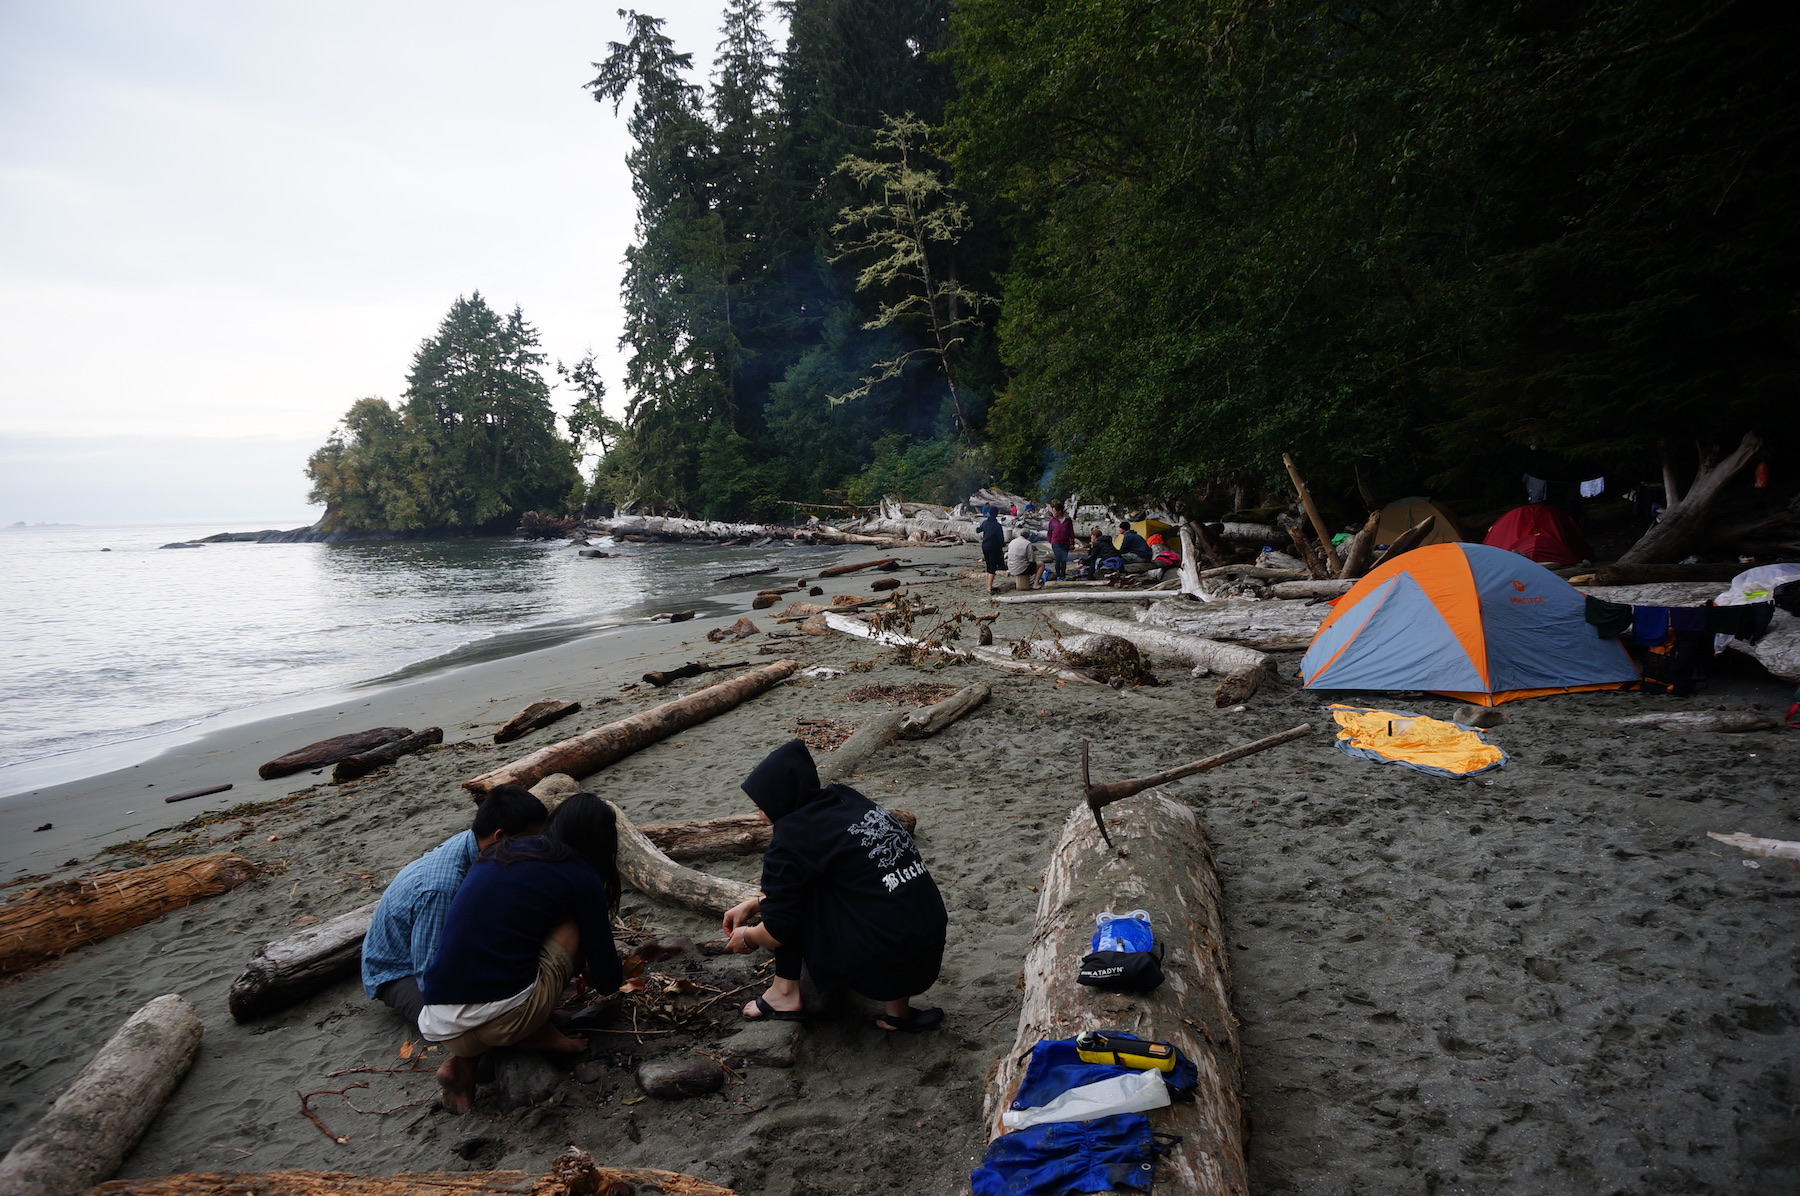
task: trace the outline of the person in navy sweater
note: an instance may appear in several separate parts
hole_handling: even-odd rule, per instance
[[[591,793],[570,796],[553,813],[543,835],[504,840],[483,852],[469,870],[451,905],[436,956],[421,977],[420,1031],[426,1039],[445,1044],[451,1055],[438,1071],[444,1107],[456,1115],[469,1111],[476,1091],[476,1059],[493,1047],[514,1045],[536,1049],[571,1052],[586,1050],[586,1041],[564,1035],[549,1020],[571,978],[580,970],[597,991],[612,992],[624,981],[610,925],[621,892],[616,863],[617,827],[612,808]]]
[[[722,922],[733,952],[748,953],[762,946],[775,952],[775,977],[768,990],[742,1009],[748,1020],[799,1020],[804,1017],[799,982],[803,962],[819,989],[846,986],[883,1006],[874,1024],[882,1030],[917,1032],[942,1023],[942,1009],[913,1009],[909,999],[936,983],[946,942],[948,912],[910,834],[892,814],[852,788],[837,783],[823,788],[806,744],[796,738],[775,750],[751,772],[742,787],[773,825],[772,844],[764,856],[760,892],[726,912]]]

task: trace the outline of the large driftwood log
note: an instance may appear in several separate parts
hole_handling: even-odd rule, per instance
[[[981,705],[991,694],[991,688],[985,683],[976,683],[965,687],[931,705],[910,711],[904,717],[899,729],[899,739],[916,740],[934,735]]]
[[[799,669],[799,661],[781,660],[547,747],[519,760],[463,782],[463,787],[482,797],[498,784],[517,784],[529,787],[551,773],[565,773],[580,779],[655,742],[718,715],[768,690]]]
[[[513,741],[527,734],[580,711],[582,707],[579,702],[556,699],[544,699],[530,704],[511,719],[493,735],[493,743],[500,744]]]
[[[396,762],[402,757],[442,743],[444,734],[441,728],[431,727],[374,749],[339,761],[333,770],[332,781],[336,785],[359,778]]]
[[[751,812],[688,822],[641,824],[638,828],[649,841],[672,860],[682,861],[765,852],[771,841],[772,827],[759,813]],[[916,815],[902,809],[890,809],[891,813],[911,832],[916,828]]]
[[[820,758],[817,765],[821,785],[828,785],[845,779],[856,772],[867,760],[896,740],[908,712],[895,710],[880,712],[861,724],[839,747]]]
[[[1207,545],[1209,560],[1216,565],[1221,561],[1216,551],[1212,549],[1209,538],[1205,538],[1204,530],[1184,520],[1177,529],[1181,553],[1181,560],[1178,570],[1178,592],[1201,601],[1211,600],[1202,587],[1196,547],[1197,531],[1200,542]]]
[[[228,990],[227,1007],[233,1018],[240,1022],[251,1021],[285,1009],[357,970],[364,937],[378,903],[371,903],[259,947]]]
[[[1613,719],[1617,725],[1626,726],[1653,727],[1661,730],[1722,733],[1744,733],[1767,729],[1778,725],[1776,718],[1747,711],[1666,711]]]
[[[201,899],[228,891],[258,874],[254,864],[234,854],[220,853],[170,860],[120,872],[47,884],[26,892],[0,906],[0,975],[11,974],[146,923]]]
[[[1153,1129],[1181,1136],[1171,1155],[1157,1164],[1157,1193],[1179,1196],[1247,1196],[1239,1036],[1229,1003],[1229,964],[1222,926],[1222,894],[1204,832],[1192,808],[1152,791],[1120,803],[1113,814],[1113,832],[1121,851],[1105,846],[1085,805],[1071,811],[1045,871],[1023,976],[1023,1002],[1015,1041],[992,1072],[983,1109],[988,1138],[1002,1133],[1001,1116],[1016,1094],[1030,1048],[1042,1039],[1067,1038],[1084,1029],[1122,1029],[1146,1038],[1173,1043],[1197,1065],[1200,1080],[1195,1100],[1150,1113]],[[1087,951],[1096,913],[1114,910],[1149,909],[1158,941],[1166,948],[1165,983],[1149,995],[1109,993],[1074,984],[1079,961]]]
[[[1741,832],[1728,834],[1708,831],[1708,837],[1717,841],[1737,848],[1748,854],[1764,857],[1800,861],[1800,842],[1753,836]]]
[[[1679,583],[1728,583],[1751,566],[1735,562],[1690,564],[1616,564],[1577,570],[1569,578],[1572,584],[1603,587]]]
[[[1373,557],[1377,531],[1382,513],[1378,510],[1371,513],[1364,526],[1350,542],[1339,577],[1353,580],[1362,577],[1368,570]]]
[[[27,1130],[0,1163],[0,1191],[10,1196],[72,1196],[113,1175],[190,1067],[202,1038],[202,1022],[193,1006],[182,996],[171,994],[154,999],[136,1011],[102,1047],[36,1125]]]
[[[1279,582],[1270,587],[1270,595],[1278,599],[1302,599],[1335,598],[1347,593],[1355,583],[1351,580],[1322,579],[1301,581]]]
[[[1180,590],[1133,590],[1109,588],[1105,589],[1038,591],[1008,595],[994,595],[992,601],[998,604],[1010,604],[1060,602],[1135,602],[1144,603],[1176,599],[1181,594]]]
[[[386,743],[412,735],[411,728],[383,727],[344,735],[316,742],[276,758],[260,766],[258,773],[261,778],[267,780],[306,770],[332,765],[343,759],[374,749]]]
[[[1149,607],[1142,620],[1150,625],[1205,638],[1243,644],[1265,650],[1292,650],[1307,647],[1332,606],[1292,600],[1224,600],[1202,606],[1189,603],[1159,603]]]
[[[1270,660],[1264,653],[1239,645],[1225,643],[1163,629],[1146,623],[1123,620],[1083,610],[1052,611],[1053,618],[1064,624],[1082,631],[1117,636],[1133,643],[1141,650],[1158,657],[1173,659],[1208,672],[1229,675],[1267,668]]]
[[[1754,460],[1762,450],[1763,439],[1753,431],[1745,433],[1737,448],[1722,460],[1711,458],[1702,461],[1698,475],[1679,501],[1673,501],[1658,520],[1618,560],[1617,565],[1637,565],[1674,561],[1685,555],[1701,540],[1711,508],[1728,483]]]
[[[1371,571],[1409,551],[1421,544],[1431,534],[1436,522],[1436,515],[1428,515],[1425,519],[1399,535],[1375,561]]]
[[[668,1196],[735,1196],[729,1189],[689,1175],[659,1169],[600,1167],[584,1151],[572,1146],[553,1162],[549,1174],[537,1178],[520,1171],[408,1172],[386,1177],[368,1177],[349,1173],[290,1170],[262,1172],[188,1173],[154,1178],[109,1182],[93,1189],[89,1196],[484,1196],[617,1196],[621,1193],[656,1192]]]
[[[1300,474],[1291,454],[1283,453],[1282,460],[1317,536],[1319,541],[1319,549],[1331,574],[1339,573],[1340,564],[1331,542],[1331,534],[1306,484]]]
[[[1209,525],[1209,532],[1217,538],[1235,543],[1270,545],[1277,543],[1282,533],[1273,525],[1256,523],[1224,522],[1217,525],[1217,530],[1213,530],[1213,525]]]
[[[822,615],[831,629],[884,644],[943,654],[958,660],[977,660],[1007,671],[1055,678],[1059,680],[1096,685],[1103,684],[1080,671],[1048,664],[1037,664],[1005,654],[994,649],[977,646],[964,648],[930,644],[918,638],[895,631],[876,631],[867,624],[832,611],[827,611]]]
[[[880,568],[904,563],[901,558],[882,558],[862,562],[833,566],[820,570],[815,576],[821,579],[844,575],[871,568]]]
[[[1281,568],[1247,564],[1235,564],[1202,570],[1199,575],[1202,580],[1221,578],[1230,581],[1248,579],[1277,582],[1282,581],[1302,581],[1310,579],[1310,575],[1306,570]]]
[[[618,827],[618,866],[621,877],[640,892],[661,902],[709,914],[720,915],[756,892],[754,886],[697,871],[676,862],[656,847],[614,803],[608,803],[614,810]]]

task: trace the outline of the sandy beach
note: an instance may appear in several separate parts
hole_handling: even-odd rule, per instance
[[[675,1169],[762,1196],[958,1191],[981,1153],[981,1086],[1015,1031],[1019,978],[1045,858],[1079,790],[1079,743],[1090,740],[1097,778],[1135,776],[1310,721],[1312,737],[1170,787],[1199,812],[1220,863],[1243,1043],[1255,1193],[1786,1193],[1800,1188],[1794,1104],[1800,1083],[1800,985],[1793,966],[1800,912],[1800,869],[1716,844],[1707,830],[1800,839],[1800,735],[1675,734],[1611,721],[1653,709],[1787,708],[1789,687],[1736,665],[1689,700],[1607,692],[1516,702],[1492,738],[1512,756],[1506,769],[1455,781],[1343,756],[1329,746],[1327,696],[1444,717],[1454,703],[1422,694],[1322,695],[1297,689],[1294,652],[1241,713],[1214,709],[1214,679],[1163,666],[1160,685],[1121,692],[1004,673],[981,664],[908,667],[874,644],[841,635],[773,639],[772,611],[752,614],[764,634],[719,646],[704,638],[732,615],[626,629],[208,733],[139,765],[0,802],[6,876],[83,874],[168,855],[232,849],[269,868],[266,877],[49,964],[0,987],[10,1033],[0,1048],[0,1150],[11,1145],[130,1011],[166,991],[187,995],[206,1020],[200,1058],[120,1173],[127,1178],[192,1170],[541,1168],[571,1141],[608,1163]],[[469,822],[463,778],[674,695],[631,684],[649,667],[782,657],[847,671],[827,679],[802,677],[595,774],[585,784],[643,823],[746,811],[738,780],[807,718],[858,723],[883,707],[848,696],[869,685],[989,682],[993,699],[942,734],[877,754],[851,782],[878,801],[917,813],[919,846],[952,911],[944,975],[923,1002],[946,1008],[944,1030],[914,1037],[880,1033],[853,997],[812,1022],[794,1068],[749,1067],[710,1098],[643,1100],[632,1078],[636,1061],[717,1041],[732,1020],[604,1034],[542,1104],[507,1111],[490,1085],[466,1118],[443,1113],[399,1023],[348,979],[278,1016],[241,1026],[225,1012],[225,990],[257,944],[370,901],[399,867]],[[286,749],[348,729],[441,725],[447,746],[341,788],[309,775],[256,782],[254,766]],[[691,950],[652,969],[724,991],[755,983],[767,956],[703,958]],[[583,701],[581,714],[500,748],[492,730],[526,703],[548,695]],[[715,923],[629,894],[623,911],[634,932],[715,937]],[[986,612],[979,580],[917,591]],[[1002,606],[996,636],[1029,635],[1039,612]],[[160,794],[230,780],[231,793],[166,807]],[[940,569],[974,566],[970,550],[910,551]],[[752,856],[706,862],[708,871],[753,880]],[[311,1102],[340,1145],[302,1115],[298,1093],[344,1089]],[[826,592],[867,593],[852,574]]]

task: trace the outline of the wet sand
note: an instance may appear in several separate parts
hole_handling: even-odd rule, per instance
[[[208,752],[257,763],[333,721],[443,725],[454,744],[347,787],[309,789],[285,804],[161,838],[188,851],[232,849],[275,868],[268,877],[62,959],[0,988],[11,1033],[0,1047],[0,1147],[9,1146],[131,1009],[166,991],[187,994],[207,1022],[200,1059],[120,1174],[303,1166],[360,1171],[543,1166],[570,1141],[604,1161],[676,1169],[768,1196],[957,1191],[980,1153],[980,1090],[992,1059],[1010,1045],[1042,862],[1079,790],[1079,741],[1091,740],[1097,778],[1136,775],[1312,720],[1315,736],[1171,787],[1200,812],[1220,861],[1245,1054],[1253,1187],[1257,1193],[1792,1192],[1800,1183],[1793,1105],[1800,1090],[1800,989],[1794,969],[1800,870],[1774,860],[1753,861],[1705,837],[1707,829],[1795,839],[1800,737],[1780,730],[1728,737],[1617,727],[1610,719],[1644,710],[1787,705],[1788,686],[1744,676],[1723,677],[1693,700],[1594,693],[1515,703],[1493,738],[1513,756],[1507,769],[1455,782],[1331,751],[1318,696],[1294,688],[1295,653],[1241,714],[1212,707],[1214,681],[1160,668],[1166,686],[1121,692],[1014,676],[978,664],[916,669],[846,635],[708,645],[702,620],[498,662],[432,698],[254,731],[228,731],[165,774],[200,785]],[[433,1108],[430,1074],[394,1074],[407,1033],[350,980],[266,1021],[240,1027],[224,1011],[225,990],[252,949],[309,916],[328,917],[368,901],[401,865],[468,823],[462,777],[671,696],[620,689],[646,669],[700,659],[794,659],[851,671],[832,679],[801,678],[594,775],[587,784],[642,822],[705,817],[747,808],[736,781],[805,717],[860,721],[879,708],[844,700],[859,685],[982,679],[994,687],[990,703],[936,737],[879,753],[853,782],[878,801],[915,811],[921,849],[952,910],[945,974],[923,1001],[947,1009],[945,1030],[912,1037],[880,1033],[854,998],[810,1025],[795,1068],[750,1067],[714,1096],[670,1103],[639,1098],[630,1065],[665,1048],[660,1035],[612,1035],[547,1104],[505,1112],[491,1087],[463,1119]],[[474,742],[528,700],[553,693],[589,704],[581,714],[504,748]],[[624,913],[648,930],[712,938],[709,921],[629,895]],[[296,1093],[355,1084],[356,1113],[335,1096],[313,1101],[341,1146],[302,1117]],[[1423,695],[1328,695],[1443,716],[1453,703]],[[717,984],[754,982],[757,956],[701,964]],[[986,610],[973,580],[919,591]],[[238,800],[303,790],[304,775],[222,795]],[[1025,635],[1038,612],[1003,607],[996,633]],[[756,859],[708,862],[709,870],[749,880]],[[91,825],[111,834],[117,812],[105,807]]]

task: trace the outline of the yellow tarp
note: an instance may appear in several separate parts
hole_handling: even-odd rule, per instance
[[[1131,523],[1132,528],[1141,536],[1147,539],[1151,535],[1175,530],[1171,525],[1154,519],[1146,519]]]
[[[1372,758],[1446,776],[1465,776],[1504,764],[1506,756],[1499,748],[1485,742],[1479,733],[1442,720],[1396,712],[1333,705],[1328,707],[1339,727],[1337,747],[1349,754]]]

